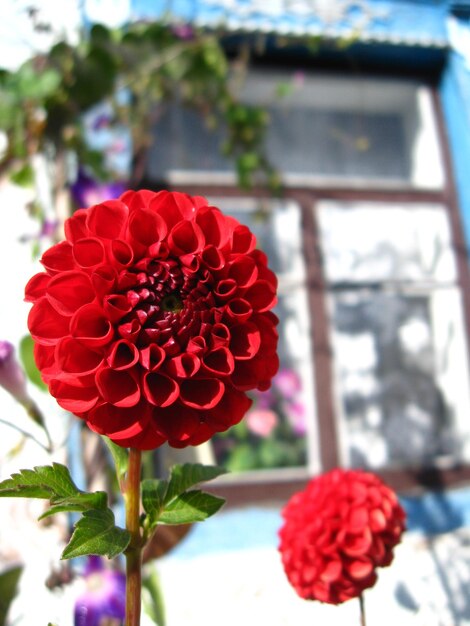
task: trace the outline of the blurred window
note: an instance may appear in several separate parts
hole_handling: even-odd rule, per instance
[[[350,78],[306,73],[252,70],[240,90],[243,102],[266,108],[270,121],[265,147],[271,161],[283,174],[284,181],[291,186],[333,185],[399,189],[441,189],[444,179],[429,89],[417,82],[386,79]],[[204,125],[198,112],[183,106],[174,105],[159,112],[159,118],[154,128],[154,141],[149,151],[147,176],[153,181],[167,180],[174,185],[198,182],[233,184],[233,163],[220,154],[225,138],[222,129],[212,128],[211,119]]]
[[[394,469],[415,466],[449,466],[470,461],[470,404],[468,363],[461,297],[456,282],[456,270],[447,215],[444,207],[437,205],[412,205],[388,203],[323,201],[317,204],[328,298],[331,314],[331,329],[338,408],[337,414],[341,461],[348,466]]]

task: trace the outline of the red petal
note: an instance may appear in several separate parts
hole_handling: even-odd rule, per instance
[[[97,295],[102,296],[108,293],[110,293],[114,286],[117,277],[116,270],[112,266],[108,265],[97,268],[91,275],[91,279],[92,283]]]
[[[236,281],[239,287],[249,287],[255,282],[258,276],[258,269],[253,258],[246,256],[240,256],[231,263],[230,266],[228,276]]]
[[[154,212],[149,210],[138,210],[133,213],[129,222],[129,231],[133,238],[140,243],[146,246],[149,246],[164,239],[167,233],[167,227],[165,222],[161,216]]]
[[[86,225],[91,232],[100,237],[113,240],[119,238],[124,229],[128,216],[128,207],[122,202],[118,200],[110,200],[94,206],[89,209]]]
[[[173,194],[172,194],[164,190],[155,194],[148,207],[153,211],[154,211],[163,218],[168,228],[171,229],[176,224],[182,220],[183,216],[180,210]]]
[[[233,233],[232,240],[232,253],[243,254],[247,254],[251,252],[255,249],[256,245],[256,238],[246,225],[240,225],[235,228]]]
[[[88,213],[88,209],[82,208],[74,212],[73,216],[66,220],[64,224],[65,237],[69,242],[74,243],[80,239],[88,236],[89,232],[86,226],[86,221]]]
[[[56,380],[52,380],[49,387],[49,390],[52,396],[55,397],[60,406],[66,410],[79,414],[87,412],[96,405],[99,397],[98,392],[95,386],[88,387],[73,385],[63,381]]]
[[[158,369],[165,359],[166,355],[165,351],[159,346],[156,344],[150,344],[150,345],[140,350],[140,362],[143,367],[151,371]]]
[[[346,567],[350,576],[355,580],[359,580],[365,578],[370,575],[373,571],[373,566],[370,560],[366,559],[362,560],[356,560],[349,563]]]
[[[116,322],[120,320],[132,310],[132,306],[126,296],[117,294],[111,294],[104,297],[103,302],[103,308],[107,316],[112,322]]]
[[[232,353],[226,347],[220,347],[213,350],[204,356],[203,361],[204,368],[212,374],[219,376],[226,376],[231,374],[234,370],[235,365]]]
[[[115,260],[121,265],[126,266],[132,263],[134,257],[134,253],[132,248],[128,243],[124,241],[119,239],[114,239],[111,244],[111,250]]]
[[[104,314],[100,307],[94,304],[88,304],[79,309],[72,318],[70,327],[72,335],[78,339],[84,344],[93,347],[106,345],[113,337],[114,333],[114,329],[109,320]]]
[[[259,280],[246,291],[244,297],[251,305],[254,311],[259,312],[267,311],[275,306],[277,299],[275,288],[269,283],[263,280]]]
[[[167,407],[175,402],[179,396],[180,390],[178,385],[175,380],[163,374],[155,372],[149,372],[144,377],[143,385],[144,389],[144,393],[149,402],[154,405],[162,408]]]
[[[82,238],[73,245],[73,256],[77,264],[84,268],[88,268],[93,267],[103,262],[105,258],[105,249],[102,241],[96,238]]]
[[[200,359],[193,353],[184,353],[173,358],[168,362],[166,367],[169,374],[182,378],[188,378],[194,376],[200,368]]]
[[[241,323],[246,321],[252,316],[253,310],[250,304],[247,300],[240,298],[236,298],[227,303],[224,313],[224,315],[227,319],[236,323]]]
[[[204,235],[206,244],[219,248],[223,247],[229,238],[232,230],[229,226],[233,223],[217,209],[213,207],[204,207],[196,214],[196,222],[200,227]]]
[[[57,344],[55,352],[57,363],[66,374],[71,374],[74,376],[89,374],[97,370],[103,359],[102,355],[88,348],[72,337],[65,337]]]
[[[221,270],[225,264],[225,260],[223,255],[220,250],[216,247],[212,245],[208,245],[203,249],[201,256],[201,260],[205,267],[212,271]],[[204,232],[205,236],[207,234]]]
[[[69,334],[70,318],[60,315],[52,306],[45,297],[34,304],[28,316],[28,327],[33,338],[40,343],[47,345],[53,345],[62,337]]]
[[[171,251],[176,255],[193,254],[200,252],[204,245],[204,236],[202,231],[198,225],[191,221],[187,220],[183,220],[175,225],[170,232],[168,239],[168,243]]]
[[[88,275],[82,272],[76,271],[67,271],[54,276],[50,282],[47,289],[47,296],[51,303],[57,311],[63,315],[71,315],[83,305],[91,303],[95,298],[95,293]]]
[[[96,379],[96,384],[104,400],[113,405],[119,407],[133,407],[139,402],[140,396],[140,389],[134,377],[126,371],[120,371],[109,368],[104,368],[98,372]]]
[[[169,407],[161,409],[159,408],[155,409],[153,414],[157,429],[168,439],[171,446],[178,447],[183,447],[188,444],[191,437],[198,429],[200,425],[200,420],[198,412],[184,406],[178,402]]]
[[[198,409],[210,409],[217,405],[224,393],[224,385],[220,380],[214,379],[188,379],[182,381],[180,391],[180,400],[186,405]]]
[[[46,269],[53,273],[70,270],[74,269],[74,261],[72,253],[72,245],[66,241],[64,241],[53,246],[46,251],[41,258],[41,262]]]
[[[234,296],[237,291],[238,287],[237,283],[232,279],[226,279],[219,282],[216,286],[214,290],[214,294],[217,298],[219,302],[225,302]]]
[[[236,360],[244,360],[253,358],[259,350],[261,343],[261,336],[257,327],[253,324],[247,321],[246,323],[232,326],[230,330],[231,334],[230,349]]]
[[[139,359],[139,352],[135,345],[128,341],[124,340],[118,340],[113,346],[111,352],[107,358],[107,361],[110,367],[115,370],[121,370],[128,369],[137,363]]]
[[[33,276],[28,282],[25,288],[25,301],[30,302],[34,302],[44,296],[46,291],[47,286],[51,278],[46,272],[42,272]]]

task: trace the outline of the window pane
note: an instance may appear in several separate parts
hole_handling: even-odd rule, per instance
[[[417,465],[430,466],[444,462],[469,461],[470,437],[468,374],[459,292],[451,288],[419,293],[375,293],[368,290],[339,292],[333,295],[333,344],[340,404],[340,430],[343,458],[347,465],[374,468]]]
[[[444,179],[433,110],[429,91],[423,84],[407,81],[351,78],[290,71],[262,71],[254,69],[249,72],[240,94],[241,101],[265,108],[271,118],[266,140],[266,151],[271,161],[282,173],[287,184],[352,184],[369,187],[373,185],[391,187],[441,189]],[[168,180],[173,183],[196,181],[225,182],[233,181],[233,164],[220,155],[220,148],[226,138],[221,127],[210,130],[198,114],[186,107],[176,105],[162,112],[153,130],[154,142],[150,149],[147,175],[154,180]]]
[[[351,283],[356,284],[387,281],[408,282],[453,283],[456,278],[456,266],[447,214],[441,205],[417,205],[356,202],[323,202],[318,204],[318,215],[327,280],[331,284]]]

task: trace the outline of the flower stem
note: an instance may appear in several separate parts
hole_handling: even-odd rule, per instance
[[[366,626],[365,606],[363,594],[359,595],[360,615],[360,625],[362,626]]]
[[[140,626],[141,600],[141,579],[142,557],[142,539],[140,529],[140,489],[141,467],[141,451],[131,447],[129,454],[129,463],[124,495],[126,511],[126,527],[132,537],[125,553],[126,561],[126,611],[125,626]]]

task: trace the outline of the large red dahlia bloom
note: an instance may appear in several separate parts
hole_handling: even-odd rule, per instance
[[[276,277],[267,266],[267,256],[255,248],[256,240],[248,228],[209,205],[204,198],[169,192],[129,191],[117,199],[79,210],[65,224],[66,240],[50,248],[40,259],[46,271],[33,276],[26,288],[26,300],[33,302],[27,325],[35,342],[35,360],[50,391],[62,407],[84,419],[92,430],[106,435],[120,446],[151,450],[166,441],[175,448],[198,444],[239,422],[251,404],[245,392],[251,389],[267,389],[278,367],[276,317],[270,310],[276,303]]]
[[[288,579],[300,597],[332,604],[338,604],[360,595],[364,589],[373,586],[376,580],[376,567],[390,565],[393,558],[393,549],[399,542],[405,527],[405,514],[394,492],[373,474],[361,471],[335,469],[310,481],[305,490],[293,496],[283,510],[284,523],[279,532],[282,562]]]

